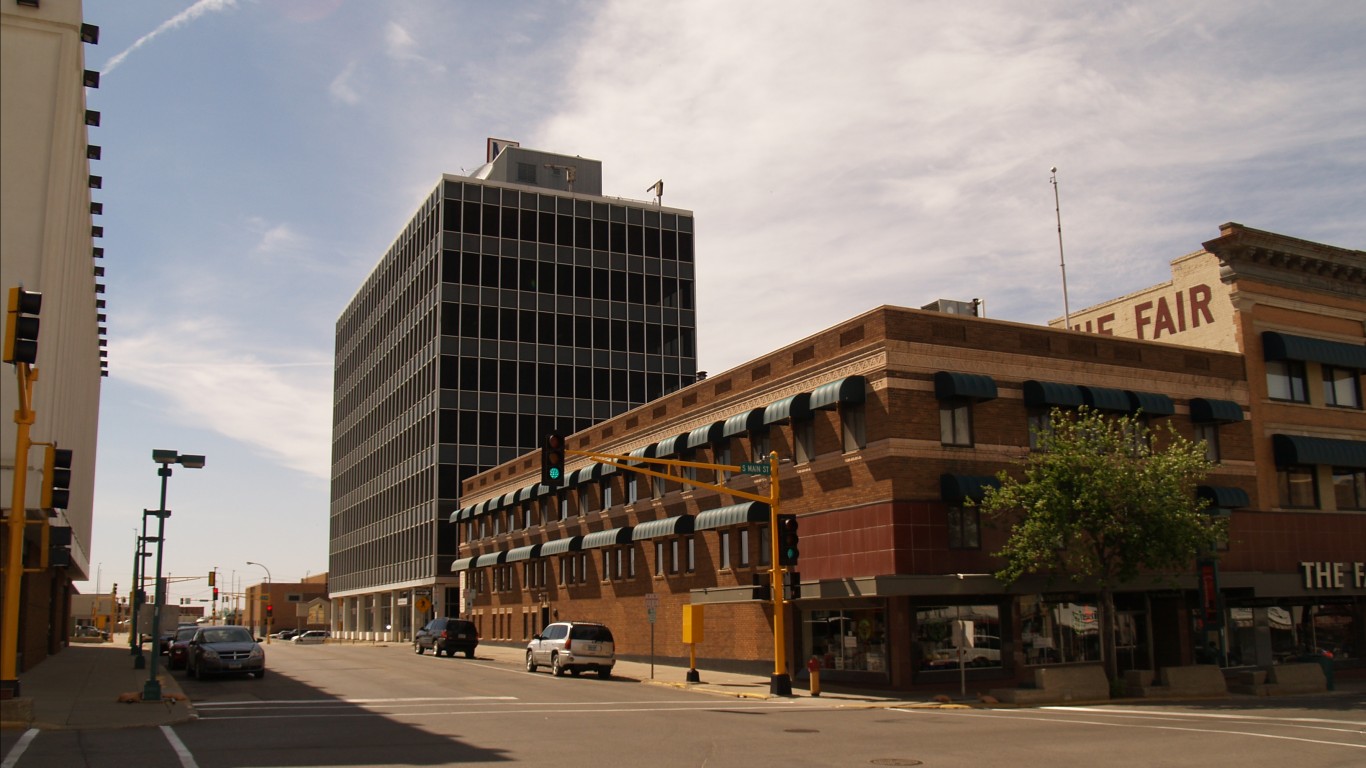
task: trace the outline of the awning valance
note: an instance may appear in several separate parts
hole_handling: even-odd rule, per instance
[[[1171,398],[1164,394],[1125,390],[1129,401],[1129,410],[1133,412],[1141,411],[1145,416],[1169,416],[1175,414],[1175,407]]]
[[[688,448],[695,448],[705,446],[720,441],[723,435],[724,422],[719,421],[693,430],[688,434],[686,444]]]
[[[666,458],[674,456],[687,447],[687,442],[688,434],[684,433],[676,436],[665,439],[656,444],[655,458]]]
[[[961,399],[990,400],[998,397],[997,387],[991,376],[943,371],[938,371],[934,377],[936,399]]]
[[[506,562],[511,563],[531,559],[539,556],[540,544],[536,544],[515,548],[507,551]]]
[[[865,401],[866,377],[859,375],[853,375],[819,386],[811,394],[808,406],[811,410],[817,410],[833,408],[842,405],[854,405],[861,404]]]
[[[1051,407],[1074,408],[1081,406],[1085,402],[1080,388],[1075,385],[1029,380],[1023,383],[1023,398],[1027,407]]]
[[[746,502],[701,512],[695,517],[694,526],[694,531],[699,531],[752,523],[760,523],[769,522],[771,517],[770,508],[767,503],[755,501]]]
[[[1267,331],[1262,334],[1264,359],[1268,361],[1293,360],[1318,362],[1337,366],[1361,369],[1366,369],[1366,345],[1340,342]]]
[[[646,539],[694,533],[694,517],[689,514],[636,524],[632,532],[633,540],[638,541]]]
[[[458,572],[468,570],[476,558],[474,557],[467,557],[453,561],[450,570],[453,572]]]
[[[629,451],[627,455],[631,457],[640,458],[654,458],[656,445],[654,443]],[[639,466],[641,463],[634,463],[635,466]]]
[[[573,536],[568,538],[554,540],[542,543],[539,556],[544,557],[563,554],[572,551],[580,551],[583,537],[579,536]]]
[[[790,419],[800,421],[810,419],[809,403],[810,399],[810,393],[800,393],[771,404],[765,408],[764,417],[764,425],[771,425],[786,422]]]
[[[1128,396],[1124,390],[1110,388],[1086,386],[1080,386],[1084,404],[1095,410],[1127,412],[1131,409]]]
[[[1274,434],[1273,439],[1273,451],[1277,466],[1312,464],[1338,466],[1352,468],[1366,468],[1366,441],[1358,441],[1328,438]]]
[[[1251,505],[1249,496],[1243,489],[1236,487],[1209,485],[1199,485],[1196,489],[1196,497],[1210,500],[1210,507],[1224,509],[1245,508]]]
[[[764,426],[764,408],[756,408],[733,416],[725,420],[722,432],[722,437],[732,437],[739,434],[761,430]]]
[[[1000,483],[997,478],[990,476],[975,476],[948,474],[941,474],[941,499],[947,503],[960,504],[966,500],[981,501],[987,488],[1000,488]]]
[[[590,549],[632,543],[632,528],[627,526],[607,530],[589,533],[582,537],[581,549]]]
[[[462,522],[472,518],[477,511],[478,505],[473,505],[462,508],[451,514],[449,521],[453,523],[458,522]]]
[[[539,484],[519,488],[513,495],[513,503],[521,503],[536,497],[535,491]]]
[[[1241,406],[1232,401],[1217,399],[1195,398],[1190,401],[1190,417],[1193,422],[1205,423],[1212,422],[1241,422],[1244,417]]]
[[[489,566],[504,563],[508,554],[507,551],[500,551],[480,555],[476,557],[472,566],[476,568]]]

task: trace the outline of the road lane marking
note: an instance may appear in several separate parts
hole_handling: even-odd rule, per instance
[[[1366,726],[1366,721],[1341,720],[1329,718],[1283,717],[1260,715],[1219,713],[1177,712],[1165,710],[1149,710],[1096,707],[1041,706],[1037,708],[1058,711],[1085,711],[1103,714],[1109,713],[1154,716],[1222,719],[1251,720],[1296,723],[1322,723],[1336,725],[1349,725]]]
[[[517,700],[515,696],[469,696],[465,697],[420,697],[398,698],[339,698],[292,700],[249,700],[206,702],[192,702],[196,708],[231,707],[249,705],[303,705],[322,704],[326,705],[345,704],[428,702],[475,701],[498,700]]]
[[[0,768],[14,768],[19,759],[32,741],[40,733],[40,729],[34,728],[30,728],[22,735],[13,748],[0,764]]]
[[[160,728],[178,757],[183,768],[199,768],[191,753],[184,743],[179,739],[170,726],[162,725]]]

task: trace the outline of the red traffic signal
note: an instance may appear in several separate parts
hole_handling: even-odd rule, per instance
[[[564,482],[565,440],[557,431],[551,431],[545,438],[542,450],[542,463],[541,484],[557,488]]]
[[[273,604],[268,604],[266,607],[266,617],[273,617]]]
[[[217,587],[212,587],[212,600],[216,602],[219,598],[219,591]]]

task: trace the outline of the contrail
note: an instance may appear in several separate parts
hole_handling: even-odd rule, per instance
[[[154,30],[135,41],[130,47],[111,58],[103,67],[102,74],[106,76],[111,72],[130,54],[166,31],[183,26],[203,15],[236,7],[237,0],[198,0],[193,5],[160,25]]]

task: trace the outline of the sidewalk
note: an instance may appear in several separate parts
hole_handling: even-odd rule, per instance
[[[149,679],[148,647],[143,647],[148,668],[135,669],[126,636],[114,635],[114,642],[93,644],[75,643],[19,676],[22,696],[17,699],[0,702],[0,726],[7,730],[16,728],[65,729],[115,728],[166,725],[188,721],[193,717],[193,711],[178,683],[159,661],[157,678],[161,683],[163,702],[141,702],[141,695]],[[120,702],[127,695],[131,695],[133,702]]]

